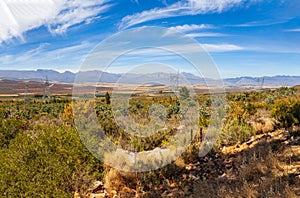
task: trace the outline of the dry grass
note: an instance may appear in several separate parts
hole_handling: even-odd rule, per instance
[[[108,193],[111,197],[117,194],[122,196],[120,197],[133,197],[136,193],[137,179],[135,173],[122,173],[116,170],[117,169],[110,168],[104,179],[104,186]]]
[[[212,197],[243,197],[247,198],[266,197],[283,197],[288,198],[299,197],[299,191],[297,197],[295,190],[298,184],[300,186],[300,177],[289,172],[286,168],[288,164],[286,162],[287,160],[280,153],[289,153],[290,147],[282,144],[288,140],[274,138],[273,140],[269,141],[264,140],[258,143],[253,147],[249,149],[245,149],[236,154],[234,160],[235,166],[228,170],[226,172],[224,177],[217,177],[211,180],[202,181],[195,185],[194,190],[194,197],[203,197],[207,196]],[[227,155],[229,155],[228,151]]]
[[[262,117],[264,118],[257,119],[256,121],[251,122],[252,126],[255,130],[256,132],[260,133],[264,133],[273,132],[276,128],[276,123],[274,119],[266,117]]]
[[[120,173],[113,169],[108,172],[105,179],[105,186],[109,192],[117,191],[120,197],[193,197],[197,198],[202,197],[239,198],[265,198],[269,197],[282,198],[291,198],[300,196],[300,176],[299,171],[295,172],[300,161],[299,137],[299,133],[293,133],[282,130],[267,134],[261,135],[254,139],[251,145],[245,143],[236,147],[228,147],[222,152],[218,153],[219,157],[204,162],[187,164],[183,158],[180,158],[170,165],[159,170],[141,174],[129,173]],[[210,153],[207,157],[215,156],[217,153]],[[222,169],[221,173],[215,169]]]

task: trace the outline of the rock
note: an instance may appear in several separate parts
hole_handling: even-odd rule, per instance
[[[117,195],[117,191],[113,190],[111,192],[112,195]]]
[[[225,173],[224,173],[220,176],[218,177],[220,178],[226,178],[227,174]]]
[[[100,187],[104,187],[102,186],[104,185],[102,181],[95,181],[92,186],[88,189],[88,191],[92,191],[92,192]]]
[[[226,149],[226,146],[223,146],[222,151],[223,153]]]
[[[189,171],[192,170],[192,166],[190,165],[189,165],[185,167],[187,171],[188,169]]]
[[[80,194],[77,192],[74,193],[74,198],[81,198]]]
[[[106,193],[91,193],[89,196],[89,198],[105,198],[106,197]]]

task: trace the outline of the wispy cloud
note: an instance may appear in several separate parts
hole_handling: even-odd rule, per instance
[[[221,37],[228,36],[228,34],[219,33],[207,32],[202,32],[198,33],[190,33],[186,35],[192,37],[194,38],[201,37]]]
[[[23,54],[19,56],[15,57],[13,61],[18,62],[16,63],[26,61],[34,57],[39,55],[43,52],[47,45],[50,45],[47,43],[43,43],[38,46],[38,47],[27,51]]]
[[[288,22],[290,19],[289,17],[288,19],[278,20],[274,21],[276,20],[270,20],[256,21],[249,22],[247,23],[239,24],[229,25],[232,27],[255,27],[268,26],[280,24]]]
[[[202,44],[203,48],[210,52],[219,52],[236,51],[242,50],[244,49],[243,47],[231,44]]]
[[[178,16],[193,15],[211,13],[219,13],[223,12],[247,2],[258,2],[255,0],[200,0],[202,1],[196,0],[183,0],[165,7],[163,8],[155,8],[131,15],[125,16],[121,21],[119,25],[119,29],[125,29],[129,27],[149,21],[165,18],[173,17]]]
[[[0,43],[7,40],[17,37],[22,39],[22,36],[24,32],[37,28],[44,25],[48,27],[49,31],[53,33],[65,33],[71,26],[83,23],[89,23],[99,16],[100,14],[105,12],[110,6],[107,0],[38,0],[20,1],[2,0],[0,3],[0,11],[1,15],[0,20]]]
[[[66,32],[68,28],[74,25],[82,23],[89,23],[95,19],[100,18],[98,15],[101,13],[103,13],[109,9],[111,5],[105,4],[107,0],[74,0],[70,1],[67,1],[67,2],[62,8],[60,12],[53,18],[49,20],[48,25],[49,30],[53,33],[58,33],[60,34]]]
[[[168,28],[171,30],[183,32],[189,32],[194,31],[207,29],[211,29],[216,28],[212,25],[206,24],[183,24],[185,25],[181,25]]]
[[[47,43],[42,43],[37,47],[29,50],[25,52],[8,54],[0,54],[0,65],[5,66],[27,66],[31,67],[42,63],[45,64],[65,64],[66,60],[70,62],[78,64],[77,67],[81,63],[82,59],[86,53],[88,53],[90,49],[95,45],[89,42],[82,42],[77,44],[56,49],[49,50],[49,45],[51,48],[51,45]],[[69,65],[65,65],[66,67]]]
[[[226,34],[210,32],[202,32],[209,30],[218,28],[213,25],[209,24],[183,24],[185,25],[180,25],[167,28],[172,31],[176,31],[184,33],[186,33],[188,37],[189,36],[194,38],[201,37],[218,37],[229,36]],[[172,32],[167,32],[169,31],[165,32],[168,33],[172,34]]]
[[[131,2],[133,2],[137,4],[139,4],[139,0],[131,0]]]
[[[300,28],[297,28],[293,29],[287,29],[284,31],[289,32],[300,32]]]
[[[117,55],[122,54],[122,59],[126,58],[127,59],[133,59],[154,62],[164,60],[171,60],[179,55],[196,54],[202,53],[203,51],[202,49],[209,52],[222,52],[237,51],[244,50],[244,48],[240,46],[232,44],[202,44],[189,43],[185,44],[179,44],[163,45],[158,48],[144,48],[135,50],[125,54],[122,48],[117,48],[113,50],[101,50],[94,53],[93,56],[95,62],[98,62],[99,57],[103,57],[103,59],[111,59]],[[98,63],[95,65],[99,65]]]
[[[48,44],[49,43],[42,43],[37,47],[29,50],[23,53],[17,54],[10,54],[0,55],[0,63],[3,64],[10,64],[23,62],[27,61],[43,52],[45,48]]]

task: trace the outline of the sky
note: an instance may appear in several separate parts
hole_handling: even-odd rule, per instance
[[[19,70],[52,69],[62,72],[67,70],[75,72],[79,70],[90,52],[102,42],[116,34],[136,28],[152,26],[165,28],[170,31],[181,32],[199,43],[209,55],[223,78],[246,76],[300,75],[300,1],[296,0],[183,0],[179,1],[171,0],[66,0],[0,0],[0,70],[6,70],[10,69]],[[124,72],[123,68],[135,62],[125,58],[121,63],[115,64],[113,72],[120,73]],[[182,71],[190,71],[183,65],[178,68]],[[175,38],[174,44],[178,43]],[[147,41],[147,35],[144,36]]]

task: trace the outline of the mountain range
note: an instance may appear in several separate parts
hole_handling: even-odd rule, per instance
[[[71,71],[60,72],[53,70],[37,69],[39,70],[0,70],[0,79],[12,80],[21,81],[34,81],[43,82],[47,79],[52,82],[73,83],[78,75],[77,81],[84,82],[98,82],[99,76],[101,76],[101,82],[113,83],[118,82],[136,84],[143,84],[147,83],[151,84],[158,83],[164,84],[169,83],[176,83],[181,84],[187,82],[191,84],[206,84],[208,81],[210,85],[219,82],[212,79],[202,78],[193,74],[189,73],[183,72],[179,74],[172,74],[160,72],[149,73],[145,74],[136,74],[132,73],[128,74],[119,74],[104,72],[96,70],[90,71],[81,71],[77,73],[69,72]],[[291,86],[300,85],[300,76],[285,76],[280,76],[249,77],[224,78],[223,81],[226,86]],[[156,81],[159,79],[159,82]]]

